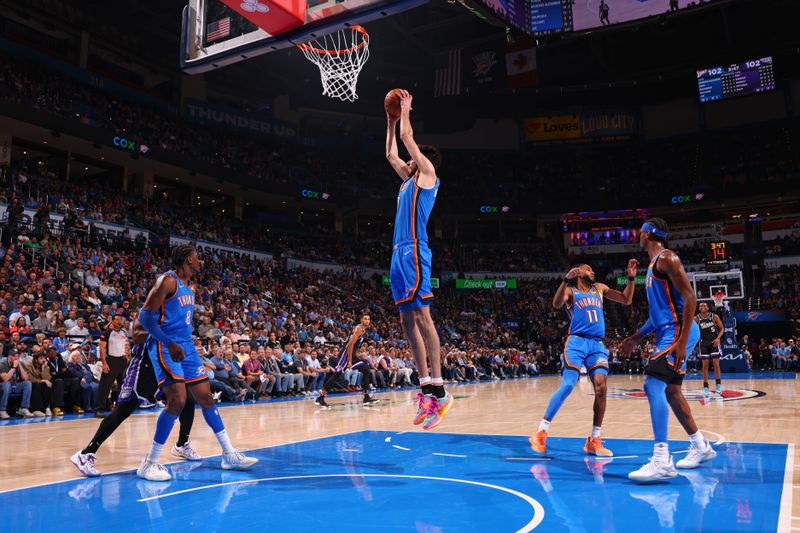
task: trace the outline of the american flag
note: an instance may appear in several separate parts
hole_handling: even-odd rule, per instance
[[[435,71],[435,76],[434,97],[456,95],[461,94],[461,83],[462,67],[461,62],[462,50],[459,48],[450,51],[439,58],[439,65]]]
[[[225,18],[208,24],[207,29],[207,42],[214,41],[227,36],[230,34],[230,16]]]

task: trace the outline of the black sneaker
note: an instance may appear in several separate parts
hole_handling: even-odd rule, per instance
[[[366,405],[379,403],[382,400],[372,398],[368,395],[365,395],[363,399],[363,404],[367,404]]]
[[[325,401],[325,397],[320,395],[316,398],[315,403],[320,406],[326,409],[330,409],[332,407]]]

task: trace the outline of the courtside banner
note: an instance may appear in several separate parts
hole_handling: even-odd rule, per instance
[[[582,138],[581,125],[581,121],[579,115],[558,115],[554,116],[545,116],[530,118],[524,120],[524,135],[526,141],[539,142],[545,142],[567,140],[576,140]]]

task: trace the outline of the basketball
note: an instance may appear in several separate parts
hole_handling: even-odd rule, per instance
[[[403,89],[395,88],[388,92],[384,100],[384,106],[387,113],[389,116],[396,118],[400,116],[401,109],[400,105],[401,97],[401,93]]]

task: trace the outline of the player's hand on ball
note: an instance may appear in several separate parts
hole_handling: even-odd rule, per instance
[[[172,360],[176,362],[182,361],[185,357],[185,353],[182,347],[178,344],[173,342],[168,346],[168,350],[170,354]]]
[[[403,90],[401,97],[401,112],[409,112],[413,109],[412,106],[413,96],[407,91]]]
[[[568,279],[574,279],[578,276],[580,272],[580,268],[572,268],[566,275],[567,280]]]
[[[636,276],[638,269],[638,260],[637,260],[633,258],[629,260],[627,268],[627,272],[628,276]]]

